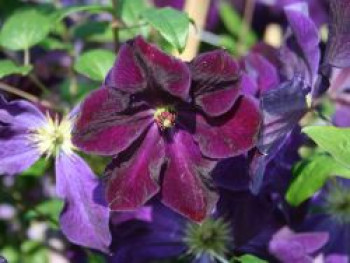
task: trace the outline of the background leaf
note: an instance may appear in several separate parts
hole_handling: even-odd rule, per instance
[[[311,126],[303,129],[302,131],[308,135],[320,148],[329,153],[333,156],[335,160],[336,160],[345,166],[350,168],[350,128],[339,128],[332,126]]]
[[[267,263],[267,261],[261,259],[255,256],[248,254],[241,256],[236,258],[237,261],[243,263]],[[236,261],[231,261],[234,262]]]
[[[115,54],[111,51],[99,49],[94,49],[96,50],[91,50],[84,53],[79,57],[74,66],[75,70],[80,73],[94,80],[99,81],[103,81],[111,67],[112,67],[115,60]]]
[[[21,50],[28,49],[42,41],[49,33],[51,26],[51,22],[48,16],[41,13],[35,9],[25,9],[15,13],[6,20],[2,28],[0,37],[0,41],[1,45],[8,49],[15,50]]]
[[[156,29],[166,40],[180,52],[185,48],[186,42],[188,37],[190,20],[187,14],[181,12],[171,8],[167,8],[153,9],[148,9],[142,13],[142,17]]]
[[[0,60],[0,78],[2,78],[9,75],[15,74],[26,75],[31,71],[32,67],[31,65],[23,66],[18,66],[14,64],[11,60]]]
[[[320,189],[321,189],[326,182],[329,177],[337,175],[345,177],[350,178],[350,170],[336,162],[331,156],[324,154],[318,154],[307,160],[302,161],[295,166],[293,170],[293,174],[295,178],[291,184],[286,194],[286,199],[288,203],[296,207],[309,198],[314,194]]]

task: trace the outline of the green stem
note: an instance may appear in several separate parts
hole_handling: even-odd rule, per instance
[[[29,48],[26,48],[24,51],[24,63],[23,61],[24,66],[28,66],[30,63],[30,55]]]
[[[34,103],[38,103],[48,108],[54,109],[56,110],[57,108],[53,106],[50,102],[43,100],[41,100],[37,97],[31,94],[2,82],[0,82],[0,90],[6,91],[7,92],[18,96],[28,100]]]
[[[245,37],[249,31],[251,26],[253,16],[255,7],[255,0],[246,0],[245,8],[244,11],[243,22],[244,22],[241,29],[238,41],[239,54],[244,54],[246,41]]]
[[[119,30],[118,26],[113,26],[112,31],[113,29],[113,34],[115,50],[117,53],[119,49]],[[118,0],[111,0],[113,8],[113,19],[112,23],[116,25],[118,24],[118,14],[117,10],[118,6]]]

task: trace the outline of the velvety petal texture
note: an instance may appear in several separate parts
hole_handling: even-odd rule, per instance
[[[141,144],[135,152],[131,150],[129,153],[122,154],[115,159],[107,170],[108,179],[107,194],[107,200],[111,209],[119,211],[132,210],[140,207],[148,200],[156,194],[159,190],[158,182],[159,180],[159,176],[165,156],[165,152],[164,143],[159,134],[158,127],[154,124],[147,133]]]
[[[343,68],[350,67],[350,0],[330,0],[330,14],[331,18],[329,30],[329,37],[328,41],[324,60],[324,64],[329,64],[333,66]]]
[[[42,154],[30,137],[32,131],[41,126],[45,125],[45,116],[32,104],[23,100],[19,100],[11,102],[7,102],[1,95],[0,98],[0,174],[4,174],[13,175],[22,172],[27,169],[39,159]]]
[[[130,112],[125,111],[129,101],[127,96],[112,88],[103,87],[92,92],[85,100],[81,106],[79,115],[76,121],[73,133],[73,143],[81,149],[87,152],[104,155],[114,155],[124,150],[134,142],[145,130],[153,120],[153,114],[147,110],[139,112]]]
[[[200,222],[211,212],[218,198],[215,192],[213,191],[209,175],[215,164],[214,162],[204,159],[201,154],[191,135],[184,131],[178,131],[174,136],[172,141],[167,148],[167,154],[168,160],[167,167],[162,184],[162,202],[181,214],[192,219],[192,220]]]
[[[161,51],[155,46],[148,43],[141,37],[138,37],[122,46],[117,60],[108,77],[105,84],[109,86],[117,88],[129,93],[134,93],[143,90],[150,85],[150,82],[155,81],[159,87],[170,93],[172,95],[186,100],[189,94],[190,82],[190,73],[186,64],[174,57],[172,57]]]
[[[190,63],[191,73],[192,73],[194,98],[196,103],[204,112],[210,116],[218,116],[223,114],[230,110],[238,97],[240,91],[239,80],[240,76],[239,65],[227,52],[220,50],[201,54]]]
[[[232,109],[224,115],[219,118],[206,118],[198,114],[196,120],[196,132],[194,135],[195,140],[199,145],[201,152],[206,156],[212,158],[226,158],[236,156],[245,152],[255,146],[261,122],[261,118],[257,103],[253,98],[246,96],[241,96],[237,101]]]
[[[109,229],[109,210],[104,200],[99,181],[84,160],[74,153],[68,155],[61,151],[56,158],[56,187],[58,196],[65,201],[65,206],[60,216],[60,225],[63,232],[69,240],[76,244],[100,250],[104,252],[108,252],[108,247],[111,241],[111,235]]]

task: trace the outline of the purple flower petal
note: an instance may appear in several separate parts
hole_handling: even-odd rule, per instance
[[[223,158],[232,157],[246,152],[250,149],[255,146],[261,121],[260,113],[257,104],[252,98],[246,96],[242,96],[236,103],[232,110],[225,114],[225,115],[215,119],[207,119],[197,114],[196,126],[196,132],[193,136],[198,143],[201,151],[205,156],[212,158]]]
[[[122,45],[119,51],[118,56],[114,65],[110,71],[105,81],[105,86],[111,87],[122,90],[129,93],[134,93],[138,91],[144,90],[147,86],[147,79],[146,74],[142,68],[139,61],[137,56],[135,55],[135,51],[132,45],[127,43]]]
[[[304,248],[306,252],[306,253],[310,254],[315,252],[324,246],[327,242],[329,238],[329,234],[326,232],[316,232],[312,233],[298,233],[296,234],[290,238],[291,241],[300,243]]]
[[[128,42],[122,46],[119,55],[115,64],[111,70],[106,80],[106,85],[117,88],[130,93],[134,93],[142,90],[146,88],[153,88],[153,82],[162,89],[171,94],[184,100],[188,99],[190,84],[190,73],[186,64],[174,57],[168,55],[160,50],[155,46],[148,43],[141,37],[138,37],[133,40]]]
[[[175,133],[172,141],[168,146],[168,162],[162,185],[162,202],[169,207],[194,221],[200,222],[211,212],[217,200],[217,194],[211,190],[209,174],[214,167],[215,163],[203,158],[191,135],[184,131],[179,130]]]
[[[301,118],[307,111],[306,92],[303,88],[303,84],[298,79],[294,79],[283,83],[278,88],[265,93],[261,100],[261,107],[263,111],[263,128],[259,138],[258,149],[265,154],[272,154],[273,152],[277,152],[295,126],[296,126]]]
[[[29,134],[28,130],[22,129],[18,129],[6,127],[0,127],[0,175],[6,174],[8,175],[12,175],[20,173],[26,170],[40,158],[41,153],[37,147],[30,141]]]
[[[73,143],[81,149],[88,152],[104,155],[114,155],[124,150],[132,144],[143,133],[153,120],[153,116],[152,112],[144,111],[136,112],[132,112],[123,111],[128,103],[128,98],[112,88],[101,88],[91,93],[86,99],[82,105],[80,114],[75,124],[73,132]]]
[[[260,55],[256,53],[250,53],[244,60],[246,70],[249,76],[251,76],[256,81],[258,88],[260,94],[265,92],[274,88],[281,82],[278,75],[277,70],[267,59]]]
[[[350,4],[349,0],[330,0],[331,20],[329,30],[329,39],[327,44],[325,56],[324,60],[324,64],[329,64],[333,66],[343,68],[350,67]]]
[[[293,76],[298,75],[302,76],[306,82],[310,87],[314,83],[317,73],[320,59],[319,42],[319,37],[317,28],[311,19],[304,13],[291,8],[294,4],[284,9],[288,20],[288,21],[292,30],[293,34],[287,41],[287,46],[297,57],[297,61],[291,64],[291,60],[285,60],[289,58],[285,57],[285,58],[282,57],[285,61],[285,65],[287,69],[290,68],[292,74],[288,77],[289,81]]]
[[[195,100],[196,104],[202,108],[204,112],[211,116],[218,116],[223,114],[230,110],[238,97],[240,90],[239,79],[240,75],[239,70],[239,65],[229,54],[221,50],[201,54],[192,61],[190,65],[192,76],[194,82],[193,87]]]
[[[34,128],[42,126],[46,124],[46,119],[43,113],[35,106],[31,103],[24,100],[17,100],[8,102],[0,95],[0,121],[5,124],[11,125],[16,128]]]
[[[60,224],[63,232],[71,242],[106,252],[108,252],[108,247],[111,241],[111,235],[109,229],[109,211],[107,206],[96,200],[95,192],[99,184],[98,180],[85,161],[75,154],[68,155],[62,152],[56,158],[56,163],[57,193],[61,198],[65,200],[65,206],[60,217]]]
[[[269,244],[269,249],[270,253],[283,262],[287,263],[298,262],[313,262],[312,258],[309,255],[324,246],[327,242],[329,237],[328,233],[324,232],[304,233],[295,233],[291,231],[288,227],[284,227],[277,232],[273,237]]]
[[[1,146],[0,151],[0,174],[4,174],[13,175],[24,171],[37,161],[40,157],[41,153],[35,144],[30,138],[30,134],[32,130],[44,125],[46,124],[45,116],[32,104],[23,100],[8,102],[0,95],[0,142]]]
[[[154,81],[163,89],[171,94],[184,100],[187,100],[188,98],[190,86],[190,73],[187,65],[183,62],[179,60],[174,57],[168,55],[160,50],[155,46],[146,42],[143,38],[139,37],[134,40],[133,45],[135,49],[135,53],[143,62],[148,71],[147,73],[150,77],[154,78]]]
[[[160,190],[157,183],[159,180],[159,176],[164,159],[164,146],[163,141],[159,135],[158,127],[154,124],[147,133],[137,151],[132,153],[132,155],[127,157],[125,154],[121,154],[116,158],[107,172],[109,179],[107,190],[107,199],[111,210],[122,211],[132,210],[140,207]]]
[[[334,254],[330,254],[332,255],[328,255],[325,260],[325,263],[348,263],[349,261],[349,257],[346,255]]]

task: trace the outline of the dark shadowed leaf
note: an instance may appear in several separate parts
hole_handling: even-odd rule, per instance
[[[180,52],[184,49],[188,37],[190,20],[187,14],[184,13],[171,8],[162,8],[160,9],[148,9],[141,14],[144,20],[152,25],[166,40]]]
[[[73,13],[85,11],[92,13],[111,12],[113,12],[112,11],[111,7],[100,5],[83,5],[79,6],[73,6],[62,8],[54,12],[50,15],[51,21],[51,22],[56,23]]]

